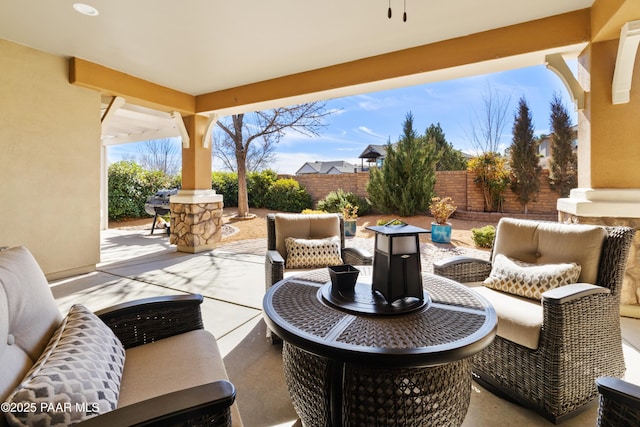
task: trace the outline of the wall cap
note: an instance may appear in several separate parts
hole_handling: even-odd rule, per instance
[[[564,212],[578,216],[587,217],[640,218],[640,189],[603,189],[577,188],[571,190],[569,198],[562,198],[557,200],[557,211]]]
[[[211,203],[219,203],[223,202],[223,196],[215,192],[215,190],[179,190],[177,195],[170,196],[170,203],[192,204]]]

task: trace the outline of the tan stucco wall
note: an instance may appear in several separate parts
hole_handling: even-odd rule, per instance
[[[32,252],[49,278],[65,277],[77,272],[94,270],[100,256],[100,208],[99,203],[100,185],[100,98],[97,92],[69,85],[67,59],[38,51],[0,39],[0,144],[0,246],[24,245]]]
[[[588,89],[586,96],[586,109],[579,114],[579,142],[578,146],[579,172],[579,187],[602,188],[640,188],[640,119],[640,61],[635,61],[630,97],[630,102],[617,105],[612,105],[612,83],[618,47],[618,39],[590,45],[580,56],[580,68],[582,84]]]

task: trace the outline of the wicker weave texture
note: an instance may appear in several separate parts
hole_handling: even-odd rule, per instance
[[[471,385],[471,367],[469,358],[441,366],[426,368],[375,368],[347,363],[344,368],[342,403],[342,425],[355,427],[376,426],[401,427],[436,426],[458,426],[462,424],[469,406]],[[323,427],[331,425],[330,414],[331,362],[325,358],[313,355],[285,342],[283,349],[284,372],[294,407],[306,427]]]
[[[601,394],[599,403],[598,420],[597,427],[635,427],[640,426],[640,408],[634,407],[636,408],[624,404],[618,400],[607,398]]]
[[[363,427],[367,426],[412,427],[460,426],[465,418],[470,403],[471,383],[471,367],[468,359],[430,368],[376,369],[350,364],[345,367],[343,406],[344,416],[344,425]]]
[[[283,367],[286,381],[294,408],[306,427],[330,427],[329,411],[330,403],[329,389],[325,386],[330,383],[329,360],[313,355],[296,347],[284,341],[283,346]]]
[[[111,328],[121,341],[125,348],[129,348],[148,343],[189,331],[203,328],[200,306],[191,304],[178,304],[170,305],[165,304],[157,306],[153,305],[149,306],[145,305],[139,307],[136,311],[126,310],[101,316],[102,320]]]

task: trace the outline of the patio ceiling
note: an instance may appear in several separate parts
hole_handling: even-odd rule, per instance
[[[3,0],[0,4],[0,38],[65,57],[80,58],[180,92],[196,96],[260,82],[456,38],[591,7],[595,0],[539,0],[532,2],[505,0],[406,0],[407,22],[402,21],[403,0],[390,0],[394,17],[387,19],[388,0],[327,0],[320,2],[240,0],[230,1],[193,0],[181,3],[170,0],[140,0],[125,2],[106,0],[86,0],[100,12],[96,17],[83,16],[72,8],[72,2],[28,0]],[[547,53],[577,54],[578,46],[568,46],[565,51],[535,52],[519,57],[485,61],[454,69],[431,71],[401,78],[336,89],[322,94],[324,98],[348,95],[543,63]],[[154,132],[180,134],[179,125],[169,116],[147,112],[149,117],[140,117],[146,112],[126,104],[114,111],[109,126],[102,132],[112,140],[126,142]],[[288,102],[305,102],[305,97],[293,97]],[[106,111],[111,99],[104,99],[102,111]],[[275,106],[268,103],[253,108]]]

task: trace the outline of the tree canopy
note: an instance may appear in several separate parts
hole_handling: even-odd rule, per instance
[[[562,197],[569,197],[570,189],[577,187],[577,157],[573,145],[573,132],[569,114],[559,95],[555,93],[550,104],[551,106],[550,124],[552,133],[550,142],[551,146],[550,173],[550,180],[551,188],[559,192]]]
[[[514,118],[512,143],[509,148],[511,175],[511,187],[518,197],[518,199],[524,208],[524,212],[528,213],[528,203],[535,200],[540,188],[539,177],[542,169],[539,163],[538,149],[538,143],[534,135],[533,123],[531,113],[526,100],[523,96],[519,101],[517,113]]]
[[[406,116],[403,126],[403,133],[395,147],[388,142],[386,149],[386,155],[382,168],[371,170],[369,183],[367,189],[372,206],[384,212],[393,212],[403,216],[411,216],[417,213],[426,211],[433,194],[433,190],[435,182],[435,168],[438,158],[437,150],[433,142],[428,142],[425,136],[419,136],[413,128],[413,116],[410,111]]]

